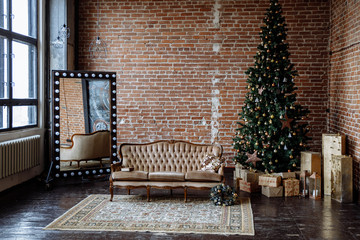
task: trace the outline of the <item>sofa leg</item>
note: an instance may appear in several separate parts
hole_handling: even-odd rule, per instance
[[[131,189],[129,188],[127,188],[128,192],[128,195],[132,194],[131,193]]]
[[[150,202],[150,188],[151,187],[147,186],[147,201]]]
[[[173,194],[173,189],[170,189],[170,196],[174,195]]]
[[[187,200],[187,187],[184,187],[184,201],[186,204]]]
[[[113,199],[113,186],[110,186],[110,192],[111,196],[110,201],[114,200]]]

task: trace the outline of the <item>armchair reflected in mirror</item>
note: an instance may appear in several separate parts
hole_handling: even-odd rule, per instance
[[[94,72],[72,71],[59,71],[53,70],[53,90],[54,88],[53,113],[54,118],[53,125],[53,164],[55,167],[55,177],[82,176],[105,173],[109,173],[110,164],[114,161],[117,161],[116,144],[116,73],[112,72]]]

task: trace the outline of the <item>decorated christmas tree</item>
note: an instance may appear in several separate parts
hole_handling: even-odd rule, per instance
[[[255,56],[255,64],[246,71],[247,77],[247,92],[240,116],[239,127],[236,131],[233,145],[237,152],[234,161],[249,167],[270,172],[282,172],[290,170],[295,170],[299,165],[301,152],[307,149],[306,143],[309,139],[306,135],[309,130],[304,119],[308,115],[309,111],[296,102],[296,97],[294,80],[298,73],[289,59],[288,45],[286,42],[286,28],[285,19],[282,15],[282,9],[277,0],[270,0],[270,7],[267,11],[260,33],[261,43]]]

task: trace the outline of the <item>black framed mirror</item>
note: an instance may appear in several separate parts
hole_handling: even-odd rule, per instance
[[[52,70],[53,87],[52,110],[53,117],[52,130],[52,159],[53,171],[55,178],[64,178],[68,177],[97,175],[106,173],[110,173],[110,164],[117,161],[116,113],[116,72],[110,72],[67,71],[62,70]]]

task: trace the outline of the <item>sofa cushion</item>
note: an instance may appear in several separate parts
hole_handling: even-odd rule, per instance
[[[176,172],[150,172],[148,178],[153,181],[185,181],[185,175],[184,173]]]
[[[208,171],[189,171],[191,172],[187,172],[185,178],[188,181],[217,181],[215,182],[221,181],[222,177],[220,174]]]
[[[148,172],[142,171],[117,171],[112,173],[112,178],[115,180],[147,180],[148,178]]]

